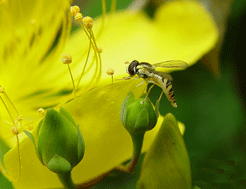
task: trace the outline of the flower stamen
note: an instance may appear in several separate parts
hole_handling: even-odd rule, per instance
[[[76,9],[74,6],[70,8],[70,10],[72,15],[75,15],[74,18],[79,24],[84,31],[87,36],[89,40],[89,48],[88,53],[86,58],[85,63],[83,67],[77,83],[76,88],[78,88],[81,80],[84,74],[85,74],[85,70],[88,63],[90,52],[91,46],[93,49],[95,54],[96,62],[95,72],[93,75],[93,81],[95,78],[95,82],[98,82],[99,78],[100,80],[101,72],[101,57],[100,55],[101,51],[99,47],[98,49],[96,42],[92,29],[93,24],[93,20],[91,17],[87,16],[83,18],[82,14],[78,12],[80,8],[76,7]],[[106,13],[106,8],[105,10],[105,15]]]
[[[111,68],[109,68],[106,73],[108,74],[106,75],[110,75],[112,79],[112,83],[113,85],[113,80],[114,70]]]
[[[76,13],[74,17],[74,18],[77,22],[81,22],[83,17],[81,13]]]
[[[11,113],[7,105],[3,99],[1,95],[0,98],[4,106],[7,111],[10,118],[13,124],[15,125],[15,122]],[[2,87],[0,87],[0,93],[4,94],[7,98],[6,92],[5,94],[4,89],[3,87]],[[14,109],[16,109],[15,106]]]
[[[75,97],[76,99],[76,91],[73,77],[69,64],[72,63],[72,59],[71,55],[67,54],[63,54],[62,57],[62,61],[63,63],[68,65],[68,69],[70,74],[73,86],[74,99]]]
[[[6,172],[2,165],[0,165],[0,169],[5,175],[8,179],[14,182],[17,182],[19,180],[21,173],[21,165],[20,148],[19,139],[18,135],[20,130],[22,127],[22,122],[23,118],[22,115],[19,114],[16,108],[6,93],[3,87],[1,85],[0,87],[0,94],[1,94],[2,94],[6,97],[8,101],[14,109],[18,116],[17,115],[16,122],[14,119],[6,103],[2,97],[1,95],[0,96],[0,98],[5,108],[6,109],[11,120],[13,125],[12,126],[11,131],[16,137],[18,152],[18,156],[19,168],[18,175],[16,179],[14,179],[6,173]]]
[[[92,28],[93,24],[93,19],[91,17],[87,16],[83,18],[82,21],[84,25],[88,30]]]
[[[70,9],[71,15],[74,16],[78,13],[80,12],[80,8],[76,5],[75,6],[71,6]]]
[[[39,108],[37,111],[39,112],[37,113],[44,114],[44,109],[43,108]]]

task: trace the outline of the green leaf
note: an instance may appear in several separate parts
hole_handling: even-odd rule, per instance
[[[141,175],[136,188],[143,188],[147,189],[156,188],[184,189],[191,188],[191,173],[189,160],[185,145],[182,136],[179,131],[178,124],[174,116],[169,113],[165,117],[162,125],[148,152],[145,157],[142,167]]]

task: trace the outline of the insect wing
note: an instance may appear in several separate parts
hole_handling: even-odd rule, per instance
[[[167,60],[169,61],[165,61],[153,64],[152,67],[155,68],[159,67],[166,68],[187,68],[188,66],[189,65],[185,62],[180,60]]]

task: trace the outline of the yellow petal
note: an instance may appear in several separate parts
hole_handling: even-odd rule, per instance
[[[158,36],[157,46],[163,46],[165,55],[169,59],[178,59],[186,61],[191,65],[197,61],[205,54],[213,48],[217,41],[218,37],[218,29],[213,19],[213,18],[202,4],[197,1],[172,1],[174,2],[167,3],[160,7],[156,13],[155,18],[156,24],[158,24],[159,28],[162,32],[162,36]]]
[[[129,81],[123,81],[110,85],[96,88],[82,95],[78,98],[63,106],[73,117],[78,125],[79,124],[86,146],[85,155],[82,161],[73,169],[72,174],[75,183],[80,183],[97,176],[111,169],[117,165],[131,157],[132,153],[132,145],[130,136],[123,126],[120,119],[120,113],[121,105],[129,90],[133,90],[136,96],[140,96],[146,85],[143,85],[136,88],[136,85],[141,81],[137,80],[133,80]],[[34,146],[30,140],[27,138],[21,142],[21,159],[22,165],[21,176],[19,182],[13,183],[16,188],[44,188],[61,187],[61,185],[54,173],[52,173],[40,163],[35,153]],[[18,161],[17,148],[14,148],[7,153],[4,160],[7,171],[13,178],[17,178],[18,171]],[[143,151],[146,151],[151,143],[163,119],[161,116],[157,125],[153,130],[146,133],[143,147]]]
[[[51,57],[47,56],[48,53],[53,45],[61,26],[66,26],[70,24],[64,23],[65,18],[64,13],[69,7],[69,0],[59,1],[29,1],[9,0],[0,5],[0,39],[1,43],[0,50],[0,62],[1,66],[0,73],[0,85],[4,87],[7,94],[19,112],[27,122],[33,122],[37,116],[36,112],[37,108],[54,105],[53,101],[46,100],[42,94],[45,90],[49,95],[52,91],[52,78],[48,78],[49,73],[55,75],[57,70],[52,70],[46,65],[50,66],[54,61],[56,49],[55,47],[50,53]],[[13,135],[11,132],[11,124],[5,122],[11,122],[4,106],[0,105],[1,118],[0,125],[0,134],[3,139],[8,139]],[[61,33],[66,33],[65,28]],[[10,112],[15,115],[15,110]],[[54,84],[53,89],[57,90]],[[9,100],[5,98],[5,103]],[[57,47],[61,46],[59,42]]]

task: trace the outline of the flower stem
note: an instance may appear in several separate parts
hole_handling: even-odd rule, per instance
[[[131,134],[132,141],[133,145],[133,153],[132,157],[130,161],[127,165],[117,165],[119,166],[115,167],[115,170],[117,170],[122,172],[131,173],[133,172],[138,162],[139,158],[141,154],[142,144],[143,144],[144,134],[136,135]]]
[[[65,188],[70,189],[77,189],[76,185],[73,183],[71,176],[71,172],[68,172],[64,173],[57,173],[57,174],[59,178],[59,179]]]
[[[132,158],[128,165],[128,169],[127,167],[129,173],[132,173],[134,170],[138,162],[138,160],[141,154],[141,151],[143,142],[144,134],[138,135],[133,135],[131,134],[132,141],[133,145],[133,153]]]

